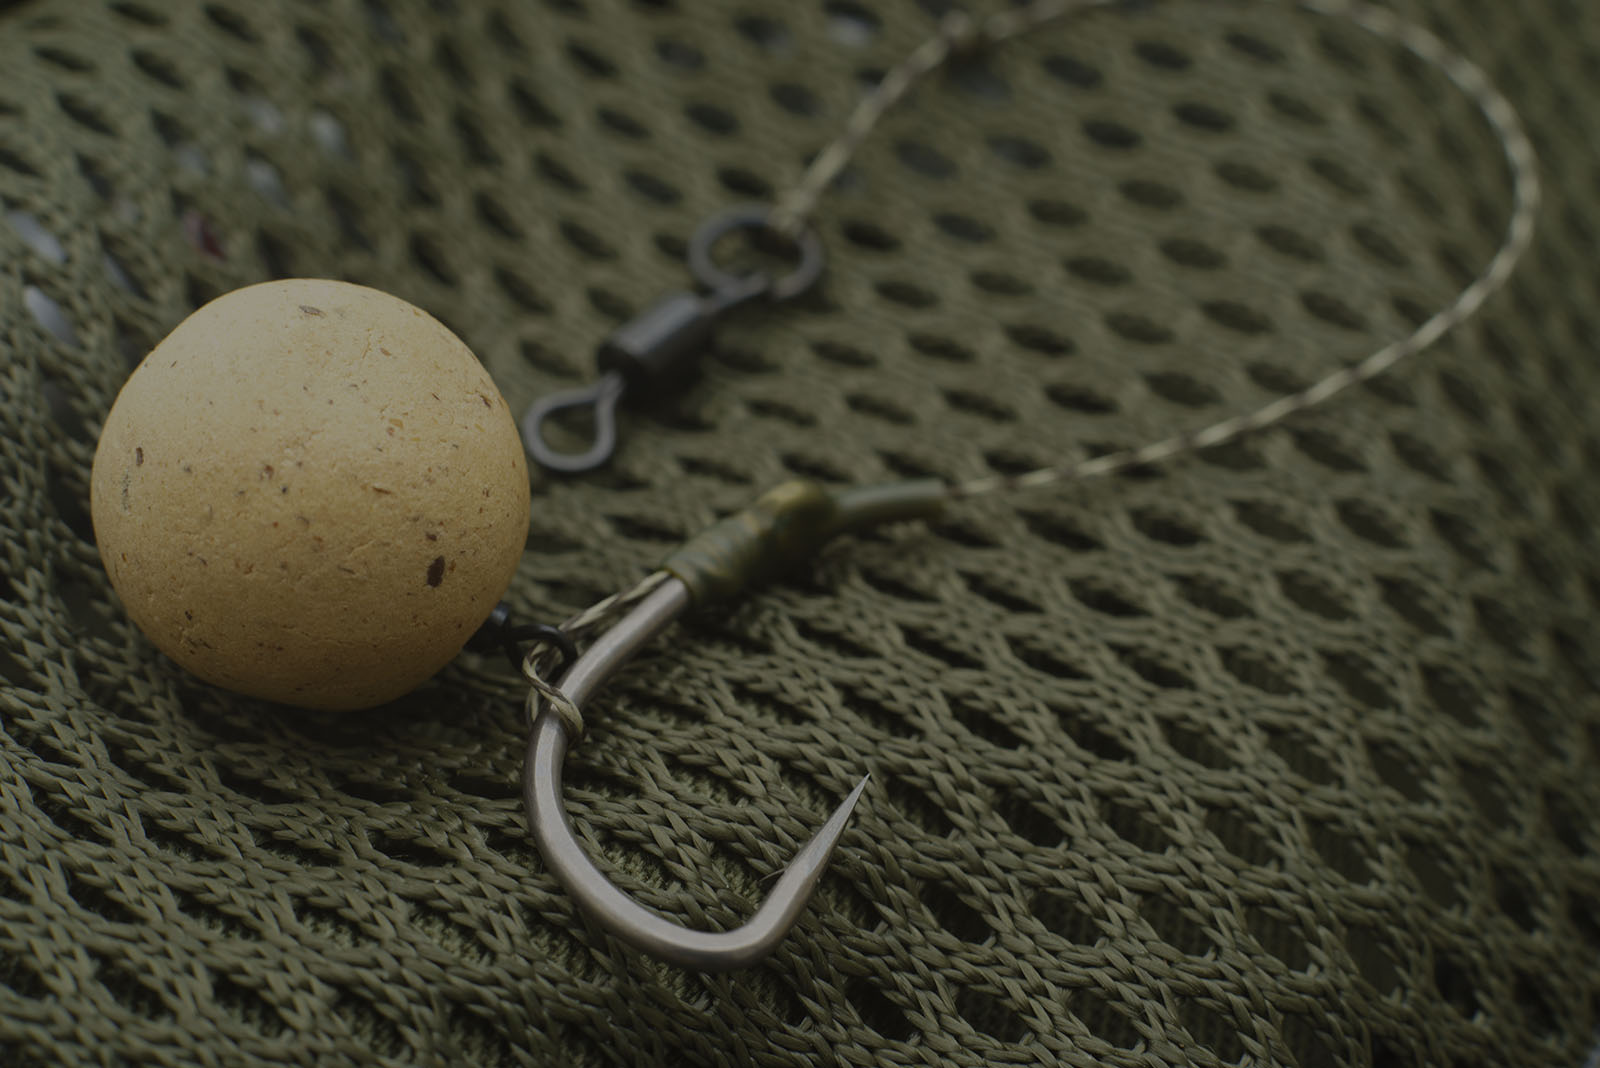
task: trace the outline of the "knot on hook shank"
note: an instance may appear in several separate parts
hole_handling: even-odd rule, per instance
[[[683,582],[697,604],[734,595],[810,555],[836,535],[885,522],[935,517],[949,497],[949,488],[937,479],[898,482],[836,491],[810,480],[792,480],[773,488],[744,509],[717,522],[670,555],[660,567]]]
[[[547,624],[516,624],[511,621],[511,605],[500,601],[477,632],[468,640],[465,649],[480,653],[501,650],[514,668],[518,669],[537,693],[553,706],[573,738],[582,734],[583,722],[580,710],[563,694],[544,678],[547,673],[565,671],[578,656],[573,637],[563,627]],[[519,643],[532,641],[525,652]]]
[[[555,711],[569,739],[575,742],[582,737],[584,730],[584,720],[580,709],[558,687],[544,679],[529,662],[529,666],[525,667],[524,674],[535,694]],[[538,710],[536,704],[530,702],[529,715],[530,723],[537,718]]]
[[[566,672],[578,658],[576,644],[607,628],[660,588],[670,577],[657,570],[630,589],[606,598],[568,619],[558,626],[536,625],[511,628],[510,633],[515,640],[536,639],[525,652],[513,658],[532,690],[528,708],[530,721],[538,717],[539,707],[536,697],[546,702],[556,713],[569,738],[575,741],[583,735],[584,721],[579,705],[548,679]],[[498,611],[492,622],[503,614]]]

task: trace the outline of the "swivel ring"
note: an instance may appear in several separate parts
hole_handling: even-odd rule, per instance
[[[506,651],[516,665],[521,666],[525,659],[523,651],[518,647],[518,643],[530,640],[551,645],[561,656],[556,670],[564,672],[578,657],[576,646],[570,634],[557,625],[540,623],[519,625],[508,628],[505,639]]]
[[[797,258],[796,266],[788,273],[771,281],[766,293],[773,300],[784,301],[800,296],[814,285],[821,275],[824,265],[823,245],[815,230],[807,226],[792,238],[782,233],[773,221],[771,209],[760,204],[733,208],[707,219],[696,231],[690,241],[687,256],[689,269],[698,282],[713,292],[725,291],[748,283],[749,276],[731,273],[714,261],[712,249],[721,238],[735,231],[752,231],[757,236],[788,247]]]
[[[570,635],[558,626],[547,624],[515,624],[511,622],[511,606],[503,600],[497,604],[488,618],[467,642],[464,648],[472,652],[483,653],[501,650],[515,670],[521,670],[526,656],[518,644],[532,640],[550,644],[561,655],[557,670],[564,671],[578,658],[577,649]]]
[[[547,469],[565,474],[586,472],[602,465],[611,457],[616,445],[615,410],[626,388],[626,382],[619,372],[609,372],[589,386],[547,395],[526,409],[521,424],[524,444],[534,459]],[[591,408],[594,421],[594,438],[589,448],[580,453],[559,452],[545,438],[546,424],[557,411]]]

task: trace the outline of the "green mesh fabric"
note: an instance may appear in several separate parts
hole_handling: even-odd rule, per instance
[[[873,783],[810,910],[773,959],[744,975],[701,977],[642,958],[584,924],[526,839],[518,793],[522,688],[499,660],[464,657],[408,700],[355,716],[289,712],[207,688],[166,661],[122,617],[93,547],[86,488],[97,428],[132,364],[191,309],[224,290],[275,275],[335,276],[381,287],[429,309],[477,351],[514,407],[584,380],[605,331],[685,280],[680,257],[697,221],[731,203],[770,198],[835,134],[862,88],[932,30],[934,5],[586,0],[551,2],[23,0],[0,13],[0,1063],[671,1065],[1576,1065],[1600,1015],[1600,736],[1596,540],[1600,29],[1585,0],[1400,3],[1484,65],[1530,121],[1549,189],[1533,254],[1482,317],[1410,366],[1275,431],[1127,479],[961,504],[944,520],[855,538],[729,610],[692,617],[606,693],[567,769],[578,833],[636,896],[685,923],[730,927],[863,770]],[[626,419],[618,461],[591,477],[535,483],[531,542],[510,596],[520,619],[556,619],[632,582],[683,537],[793,474],[835,483],[1012,472],[1147,440],[1250,408],[1365,354],[1445,302],[1493,252],[1507,211],[1507,175],[1482,120],[1438,76],[1349,26],[1275,5],[1190,3],[1097,15],[1042,32],[924,85],[889,119],[818,212],[832,264],[817,294],[731,323],[690,388]]]

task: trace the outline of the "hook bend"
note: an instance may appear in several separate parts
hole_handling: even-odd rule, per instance
[[[581,908],[610,933],[637,948],[676,965],[699,971],[724,971],[750,966],[772,952],[798,919],[822,875],[867,780],[863,778],[789,864],[764,902],[746,924],[727,932],[702,932],[675,924],[633,900],[607,878],[582,849],[562,802],[562,766],[568,747],[566,729],[558,715],[534,693],[529,696],[529,711],[534,717],[523,775],[523,791],[529,824],[546,863]],[[681,579],[669,579],[594,643],[565,673],[558,684],[565,695],[580,707],[607,679],[688,605],[691,595]]]

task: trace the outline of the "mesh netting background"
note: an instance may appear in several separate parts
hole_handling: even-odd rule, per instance
[[[1409,367],[1278,430],[1131,478],[959,506],[944,521],[856,538],[730,611],[695,616],[608,692],[567,769],[576,824],[625,887],[681,921],[732,926],[863,769],[875,778],[813,906],[772,960],[737,977],[702,977],[644,959],[584,925],[527,841],[518,794],[522,689],[498,660],[465,658],[397,706],[343,717],[289,712],[207,688],[165,661],[123,618],[96,557],[86,495],[96,430],[127,372],[185,313],[227,289],[275,275],[336,276],[387,289],[437,314],[477,351],[514,407],[586,379],[595,340],[685,278],[679,257],[697,221],[730,203],[769,198],[834,134],[865,85],[932,30],[936,5],[583,0],[541,3],[26,1],[0,5],[0,633],[0,1060],[7,1064],[563,1064],[1572,1065],[1582,1060],[1600,1011],[1600,709],[1595,641],[1600,198],[1600,24],[1585,0],[1400,3],[1484,65],[1530,121],[1550,191],[1532,256],[1481,318]],[[1506,216],[1507,176],[1484,123],[1438,76],[1351,27],[1272,4],[1188,4],[1072,20],[924,85],[870,142],[817,217],[833,261],[816,295],[730,325],[689,389],[629,419],[615,465],[569,482],[536,478],[532,538],[510,598],[523,619],[558,618],[634,580],[678,540],[793,474],[834,483],[1011,472],[1149,439],[1250,408],[1365,354],[1444,303],[1491,254]]]

